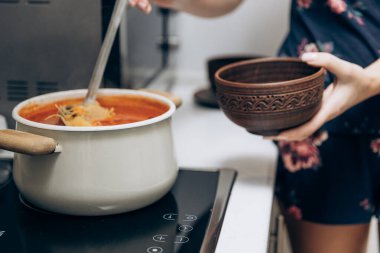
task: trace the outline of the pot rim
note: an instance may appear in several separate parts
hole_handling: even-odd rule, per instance
[[[31,103],[45,103],[59,100],[67,98],[76,98],[83,97],[87,94],[87,89],[78,89],[74,90],[70,90],[51,93],[33,97],[24,101],[23,101],[16,105],[12,112],[12,117],[18,123],[37,128],[56,131],[79,132],[89,132],[104,131],[126,129],[139,127],[153,124],[164,120],[172,116],[176,109],[175,103],[163,96],[142,91],[126,89],[100,89],[97,94],[106,95],[114,95],[133,94],[140,95],[158,100],[168,105],[169,109],[164,113],[156,117],[146,120],[125,124],[106,126],[75,127],[73,126],[58,126],[35,122],[24,118],[19,115],[20,109]]]
[[[316,72],[310,75],[303,77],[286,81],[262,83],[246,83],[229,81],[221,78],[221,74],[228,69],[248,64],[253,64],[258,63],[275,61],[280,62],[298,62],[303,63],[307,65],[307,63],[304,63],[300,58],[292,57],[265,57],[263,58],[246,60],[244,61],[240,61],[235,63],[229,64],[221,68],[215,73],[215,77],[217,84],[220,83],[225,86],[247,88],[252,88],[263,89],[273,87],[280,87],[286,85],[294,85],[315,79],[320,76],[324,74],[324,68],[320,68],[316,67]],[[310,66],[311,68],[314,66]]]

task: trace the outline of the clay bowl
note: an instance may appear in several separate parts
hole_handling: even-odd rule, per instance
[[[215,75],[217,94],[217,99],[220,107],[228,118],[238,125],[243,127],[251,133],[264,136],[275,135],[284,130],[295,127],[304,123],[310,119],[319,109],[321,104],[324,87],[324,70],[321,68],[316,68],[308,65],[297,58],[260,58],[262,59],[249,60],[227,65],[218,70]]]

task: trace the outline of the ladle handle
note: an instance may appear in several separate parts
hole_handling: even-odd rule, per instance
[[[103,42],[100,51],[90,82],[85,100],[85,102],[93,102],[96,96],[97,90],[99,89],[104,73],[105,69],[110,53],[117,31],[120,25],[123,14],[130,0],[117,0],[115,4],[109,25]]]
[[[46,137],[25,132],[18,131],[14,130],[7,129],[5,130],[0,130],[0,149],[4,149],[6,150],[29,155],[45,155],[50,154],[55,152],[57,147],[57,143],[54,139]]]

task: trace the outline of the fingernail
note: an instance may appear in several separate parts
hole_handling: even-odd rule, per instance
[[[316,59],[317,58],[317,54],[315,53],[304,53],[303,55],[302,53],[301,60],[304,61],[311,61]]]
[[[130,0],[129,3],[130,6],[134,7],[136,4],[136,0]]]
[[[145,9],[147,6],[147,2],[140,1],[138,4],[138,5],[141,9]]]

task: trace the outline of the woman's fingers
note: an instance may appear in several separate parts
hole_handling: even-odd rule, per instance
[[[313,118],[304,124],[298,127],[283,131],[277,136],[264,137],[266,139],[277,140],[286,140],[288,141],[301,140],[305,139],[311,135],[315,132],[331,117],[332,107],[331,103],[328,101],[333,92],[334,88],[334,84],[330,84],[325,90],[323,94],[322,103],[321,109],[317,113]]]
[[[129,6],[134,7],[135,7],[138,1],[139,0],[130,0],[129,2]]]
[[[135,7],[145,13],[150,13],[152,9],[152,7],[149,1],[147,0],[130,0],[129,2],[129,6],[134,7]]]
[[[272,136],[265,139],[279,140],[294,141],[299,140],[303,140],[310,136],[315,132],[325,123],[326,119],[327,116],[325,112],[326,112],[322,107],[321,109],[311,120],[300,126],[292,129],[281,132],[278,136]]]
[[[336,77],[335,81],[326,88],[323,95],[322,106],[315,116],[308,122],[296,128],[284,131],[277,136],[268,137],[269,139],[278,140],[286,140],[290,141],[295,140],[301,140],[308,137],[320,128],[325,123],[337,117],[354,105],[360,102],[370,96],[368,85],[369,81],[362,67],[340,59],[328,53],[306,53],[302,56],[302,60],[313,66],[323,67],[334,74]]]
[[[355,64],[348,62],[328,53],[320,52],[318,53],[304,53],[301,57],[302,60],[310,65],[318,67],[322,67],[334,74],[339,78],[349,78],[357,73],[357,71],[362,71],[361,67]]]

